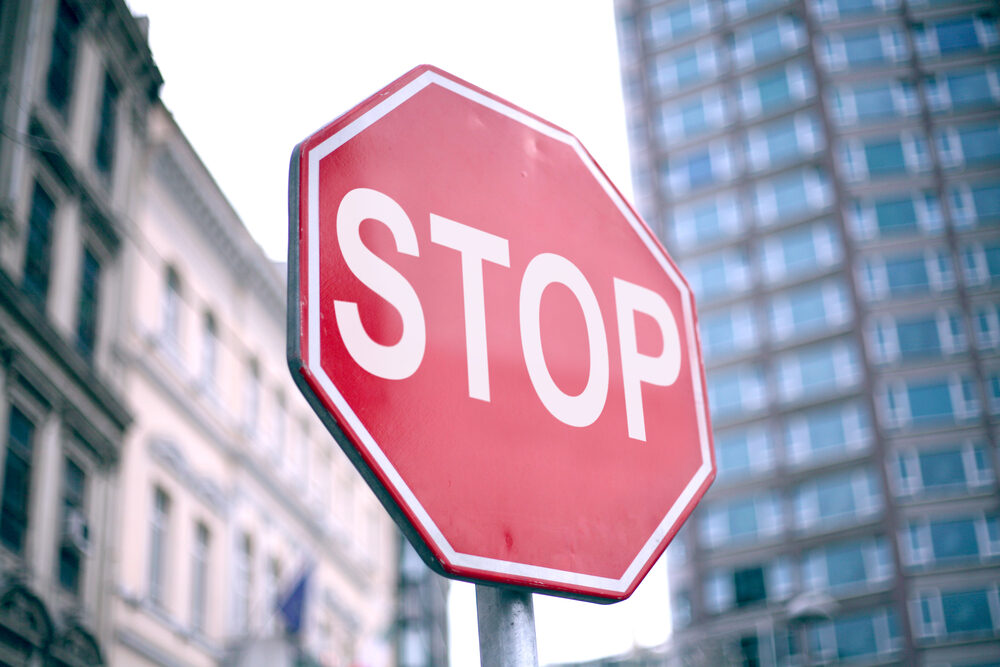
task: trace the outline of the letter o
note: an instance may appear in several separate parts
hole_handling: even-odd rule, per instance
[[[525,362],[530,379],[542,403],[551,414],[567,425],[578,427],[590,426],[600,415],[606,402],[609,383],[609,361],[606,332],[597,299],[584,275],[572,262],[557,254],[544,253],[536,256],[529,263],[522,278],[519,301],[520,332]],[[555,384],[544,360],[540,327],[540,315],[541,297],[546,287],[554,283],[559,283],[569,288],[581,306],[588,334],[590,370],[587,385],[579,395],[567,395]]]

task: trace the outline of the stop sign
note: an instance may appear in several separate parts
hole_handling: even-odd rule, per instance
[[[609,602],[629,597],[716,475],[692,293],[656,239],[572,134],[436,68],[421,65],[297,145],[290,169],[289,364],[300,388],[427,563],[442,574],[466,580],[522,586],[549,593]]]

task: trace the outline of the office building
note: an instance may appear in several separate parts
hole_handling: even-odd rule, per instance
[[[976,665],[1000,662],[1000,535],[997,438],[1000,433],[1000,42],[997,3],[923,0],[615,0],[638,210],[666,245],[696,293],[719,472],[717,481],[667,552],[670,561],[675,657],[687,664],[787,665],[849,662],[918,665]]]

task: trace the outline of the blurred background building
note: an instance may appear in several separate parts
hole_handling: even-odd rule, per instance
[[[867,664],[980,665],[1000,662],[1000,530],[997,481],[1000,386],[1000,40],[997,3],[921,0],[615,0],[637,205],[676,259],[697,295],[719,471],[717,482],[669,549],[675,657],[689,664],[776,665],[857,662]]]
[[[251,237],[157,95],[162,81],[148,48],[143,20],[133,18],[122,0],[0,2],[0,485],[0,664],[135,665],[388,665],[396,661],[400,628],[420,626],[430,639],[406,664],[446,664],[443,585],[425,567],[397,580],[401,557],[397,530],[292,384],[285,361],[285,268],[270,262]],[[418,588],[425,592],[404,608],[396,597]]]
[[[138,26],[121,2],[91,2],[84,8],[73,3],[52,1],[0,3],[0,312],[0,571],[0,663],[11,664],[106,665],[113,634],[111,598],[118,533],[114,517],[121,502],[117,483],[125,435],[135,413],[125,394],[125,369],[119,352],[127,316],[123,310],[127,237],[137,208],[137,191],[147,143],[146,116],[162,81]]]

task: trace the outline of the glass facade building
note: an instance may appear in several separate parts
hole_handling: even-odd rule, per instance
[[[637,207],[677,261],[696,294],[719,470],[716,483],[669,549],[675,651],[683,657],[747,665],[860,664],[979,665],[1000,663],[1000,497],[997,480],[1000,427],[1000,6],[991,1],[903,0],[615,0]]]

